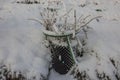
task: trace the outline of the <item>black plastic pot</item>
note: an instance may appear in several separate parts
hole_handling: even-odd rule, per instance
[[[56,72],[60,73],[61,74],[66,74],[72,67],[76,62],[75,63],[75,58],[72,47],[70,42],[70,38],[72,35],[73,34],[69,32],[62,34],[57,34],[53,32],[48,31],[44,31],[44,36],[45,34],[46,40],[50,41],[49,42],[50,48],[52,55],[52,65]]]

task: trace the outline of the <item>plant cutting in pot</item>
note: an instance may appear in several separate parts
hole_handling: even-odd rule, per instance
[[[81,42],[77,36],[77,34],[81,31],[83,31],[86,35],[87,38],[86,28],[90,28],[86,25],[88,24],[93,20],[102,16],[98,16],[91,19],[87,20],[90,15],[85,17],[82,16],[78,17],[77,18],[76,11],[76,10],[71,9],[67,12],[65,14],[61,15],[59,13],[62,7],[60,6],[64,5],[64,3],[60,1],[54,1],[52,2],[48,2],[48,6],[44,8],[42,12],[40,12],[41,20],[33,19],[30,20],[34,20],[38,22],[45,27],[45,30],[43,30],[44,35],[46,36],[46,40],[48,41],[49,45],[49,49],[51,50],[52,56],[52,64],[54,69],[58,72],[62,74],[66,74],[72,67],[74,64],[78,64],[77,63],[75,56],[79,54],[80,55],[84,55],[80,52],[82,52],[83,46]],[[74,13],[73,17],[74,21],[72,23],[68,21],[69,15],[69,13],[72,11],[74,11]]]

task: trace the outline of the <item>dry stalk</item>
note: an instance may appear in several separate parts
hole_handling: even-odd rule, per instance
[[[78,18],[77,23],[82,20],[83,15],[82,15]]]
[[[102,17],[103,16],[99,16],[95,17],[91,19],[83,25],[80,27],[84,27],[85,26],[95,19]]]
[[[41,20],[37,19],[29,18],[31,19],[27,19],[30,20],[35,21],[39,23],[44,26],[43,22]]]
[[[82,30],[80,29],[87,26],[87,24],[88,24],[95,19],[102,17],[103,16],[99,16],[95,17],[91,19],[87,22],[82,25],[81,26],[80,24],[78,29],[76,29],[75,33],[76,31],[76,34],[80,32],[78,31]]]
[[[72,7],[70,10],[65,13],[65,14],[60,17],[61,18],[65,17],[67,15],[68,17],[68,14],[72,11]]]
[[[74,21],[75,30],[76,32],[77,23],[76,12],[76,10],[74,10],[74,15],[75,23]]]

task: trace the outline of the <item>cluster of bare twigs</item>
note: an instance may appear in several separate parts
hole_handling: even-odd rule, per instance
[[[40,24],[44,26],[46,30],[50,31],[54,31],[54,27],[53,27],[56,22],[56,18],[57,19],[55,15],[57,15],[57,13],[54,9],[54,12],[52,8],[50,12],[49,8],[47,8],[45,9],[44,10],[40,12],[41,20],[37,19],[30,19],[28,20],[33,20],[40,23]]]
[[[70,74],[71,75],[73,75],[74,79],[77,80],[91,80],[89,76],[85,70],[81,71],[80,71],[78,67],[74,67]]]
[[[8,69],[6,65],[2,65],[4,66],[0,66],[0,80],[27,80],[23,75],[21,72],[15,72],[17,71],[12,72],[12,71]]]
[[[79,47],[78,52],[82,53],[81,52],[81,47],[82,49],[84,45],[82,43],[77,36],[77,34],[81,31],[83,31],[85,34],[87,39],[87,29],[90,27],[86,26],[92,21],[101,17],[103,16],[98,16],[91,18],[90,19],[91,15],[85,16],[82,15],[78,17],[77,14],[77,10],[73,9],[68,10],[66,13],[60,16],[59,15],[59,11],[58,11],[59,9],[52,7],[52,8],[48,6],[47,7],[43,9],[40,13],[41,19],[30,19],[28,20],[33,20],[38,22],[42,25],[43,25],[46,30],[60,34],[63,34],[67,32],[68,31],[72,32],[73,34],[73,38],[72,36],[71,40],[75,39],[73,40],[77,40],[78,44],[78,49]],[[73,22],[69,22],[69,20],[72,15],[73,17],[72,19],[74,20]],[[74,12],[73,16],[72,14],[71,16],[70,14],[73,10]],[[60,38],[59,41],[61,40]]]
[[[116,70],[116,72],[114,72],[116,79],[116,80],[120,80],[119,68],[118,70],[119,66],[120,63],[119,62],[112,58],[110,58],[110,61],[115,68]]]
[[[7,65],[3,65],[1,66],[0,67],[0,80],[32,80],[36,80],[36,77],[34,76],[29,79],[26,77],[28,76],[24,76],[26,75],[19,71],[13,71],[6,66]],[[44,75],[40,74],[40,79],[38,80],[48,80]]]
[[[40,1],[35,0],[33,1],[29,0],[25,0],[23,1],[18,1],[15,3],[26,4],[40,4]]]
[[[111,80],[111,78],[104,72],[101,73],[97,71],[99,70],[95,70],[97,78],[100,80]]]
[[[73,23],[69,23],[68,20],[69,17],[68,16],[71,11],[73,11],[71,8],[68,12],[67,12],[61,16],[59,16],[57,10],[52,8],[45,8],[44,11],[40,12],[40,15],[42,19],[41,20],[37,19],[30,19],[28,20],[33,20],[38,22],[45,27],[46,30],[56,32],[61,32],[71,30],[75,32],[75,34],[77,34],[81,31],[79,30],[85,30],[85,28],[89,26],[86,26],[92,21],[95,19],[102,17],[100,16],[99,16],[89,19],[90,15],[84,17],[83,15],[79,17],[77,17],[76,12],[76,10],[74,10],[74,18],[73,17],[74,21]],[[63,23],[60,23],[61,22]]]

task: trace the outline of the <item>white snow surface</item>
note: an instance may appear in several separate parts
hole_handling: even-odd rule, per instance
[[[37,76],[35,75],[40,75],[41,72],[45,77],[47,75],[48,67],[49,63],[47,62],[49,62],[47,58],[50,57],[47,55],[48,53],[43,43],[43,37],[41,29],[41,25],[33,21],[27,19],[32,18],[37,18],[39,17],[39,13],[38,6],[40,5],[25,5],[19,4],[21,5],[11,3],[7,3],[2,6],[0,6],[1,10],[0,11],[0,63],[3,64],[3,63],[5,64],[14,71],[21,71],[27,75],[30,75],[27,77]],[[0,3],[2,3],[1,1]]]
[[[29,78],[33,76],[37,76],[39,78],[40,73],[46,76],[48,72],[49,58],[50,51],[44,46],[43,41],[44,40],[42,32],[43,26],[38,23],[27,19],[35,18],[40,19],[39,11],[41,7],[41,5],[37,4],[25,5],[27,4],[16,4],[14,0],[0,0],[0,65],[4,64],[6,65],[14,71],[20,71],[28,76]],[[80,59],[78,63],[78,66],[81,71],[83,70],[87,71],[88,74],[92,80],[97,80],[96,76],[95,75],[95,70],[97,70],[102,73],[103,72],[104,72],[108,75],[110,75],[112,80],[116,80],[116,79],[113,73],[117,71],[120,75],[120,31],[120,0],[68,0],[64,0],[67,9],[65,10],[69,10],[72,6],[73,7],[78,10],[77,11],[77,15],[79,16],[83,15],[85,16],[90,15],[93,17],[97,16],[101,16],[103,17],[99,19],[99,23],[95,20],[88,25],[92,28],[88,32],[88,36],[87,45],[89,49],[89,50],[93,50],[95,52],[87,53],[81,58]],[[61,75],[52,70],[50,77],[50,80],[73,80],[73,77],[67,74],[68,75]],[[115,68],[110,61],[109,58],[112,58],[118,62],[118,70],[115,69]],[[96,9],[100,9],[103,11],[96,11]],[[86,6],[82,7],[79,5],[84,5]],[[97,3],[98,5],[95,4]]]

